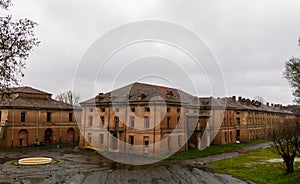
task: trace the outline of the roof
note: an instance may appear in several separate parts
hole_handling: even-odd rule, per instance
[[[33,95],[9,95],[0,101],[0,108],[14,108],[18,109],[22,108],[22,109],[26,108],[35,109],[62,109],[69,110],[73,109],[73,106],[53,99],[51,98],[51,94],[31,87],[26,86],[24,87],[9,88],[3,91],[3,93],[10,94],[35,94]],[[42,96],[35,96],[36,94],[40,95]]]
[[[113,101],[114,103],[123,102],[147,102],[151,101],[152,102],[156,101],[157,102],[161,101],[172,103],[194,104],[198,104],[199,102],[198,98],[183,91],[178,89],[161,86],[154,85],[150,84],[136,82],[136,83],[131,84],[112,91],[104,94],[101,93],[94,98],[88,100],[80,103],[81,105],[88,104],[92,104],[96,102],[99,103],[109,103]]]
[[[1,102],[0,107],[1,108],[22,108],[41,109],[73,109],[73,106],[50,98],[41,98],[21,97],[17,97],[15,98],[9,99]]]
[[[35,94],[46,95],[50,95],[52,94],[36,89],[33,88],[28,86],[23,86],[25,87],[20,87],[8,88],[3,91],[3,93],[20,93]]]

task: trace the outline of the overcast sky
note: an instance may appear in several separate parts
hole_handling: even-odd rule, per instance
[[[7,13],[12,14],[14,18],[22,18],[26,17],[37,22],[36,33],[41,42],[40,46],[35,48],[28,60],[22,84],[32,86],[42,90],[56,94],[61,91],[72,89],[74,77],[82,58],[89,48],[100,36],[121,25],[142,20],[158,20],[170,22],[183,26],[195,34],[204,41],[218,62],[223,73],[226,89],[226,96],[234,95],[252,98],[259,96],[270,102],[288,104],[292,103],[293,99],[290,88],[286,80],[281,77],[284,70],[284,62],[293,56],[300,56],[300,47],[296,44],[300,33],[300,1],[296,0],[230,0],[222,1],[212,0],[208,1],[194,0],[185,1],[181,0],[124,0],[120,1],[112,0],[103,1],[89,0],[85,1],[73,0],[13,0],[14,5]],[[209,90],[204,90],[208,87],[204,84],[202,96],[210,96]],[[108,89],[103,81],[102,85],[97,93]],[[154,64],[165,59],[152,57]],[[82,100],[92,97],[82,94]],[[122,52],[113,60],[121,59]],[[160,84],[159,80],[153,79],[153,83]],[[152,48],[145,45],[136,49],[147,48]],[[147,82],[151,82],[151,78],[147,78]],[[189,92],[191,89],[182,89]],[[105,71],[110,71],[109,66]],[[149,65],[150,61],[146,59]],[[108,81],[113,79],[107,78]]]

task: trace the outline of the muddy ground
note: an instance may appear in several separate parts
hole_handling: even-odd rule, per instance
[[[150,183],[154,184],[159,183],[212,183],[216,184],[221,183],[253,183],[249,181],[242,181],[228,175],[214,173],[209,171],[209,165],[210,161],[234,157],[247,152],[268,146],[268,143],[248,147],[232,153],[225,153],[213,156],[206,157],[199,159],[176,161],[170,161],[166,160],[153,164],[141,166],[135,166],[119,164],[112,161],[91,150],[83,150],[72,147],[63,147],[59,149],[53,148],[48,149],[42,148],[31,148],[2,151],[0,153],[0,181],[10,183],[22,183],[29,184],[42,183],[46,184],[51,183],[70,183],[79,184],[84,183],[88,184],[99,183]],[[28,157],[38,157],[36,156],[50,157],[54,160],[52,164],[35,166],[21,166],[17,164],[17,159]]]

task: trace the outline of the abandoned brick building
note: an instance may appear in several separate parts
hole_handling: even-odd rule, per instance
[[[196,114],[199,110],[199,106],[197,98],[182,91],[164,87],[139,83],[135,83],[105,94],[100,94],[89,100],[81,103],[82,109],[82,121],[81,130],[88,143],[101,150],[117,151],[133,153],[149,153],[158,154],[172,152],[179,150],[183,151],[189,149],[185,143],[187,138],[186,129],[186,119],[182,117],[198,116]],[[81,139],[80,144],[86,144],[84,138]]]
[[[141,83],[133,83],[133,84],[114,90],[105,94],[101,93],[94,98],[81,103],[82,111],[80,129],[82,136],[80,138],[80,146],[89,144],[99,150],[132,153],[151,154],[156,155],[165,154],[177,151],[184,151],[188,149],[200,149],[211,144],[228,144],[233,143],[238,140],[242,142],[248,142],[252,140],[267,137],[269,132],[275,124],[289,118],[295,118],[294,114],[282,106],[267,103],[266,105],[259,102],[239,97],[221,98],[199,98],[177,89]]]
[[[0,127],[0,147],[13,147],[28,146],[38,142],[44,142],[47,144],[56,143],[77,142],[79,138],[79,132],[72,106],[55,100],[51,98],[51,94],[29,87],[18,87],[16,88],[9,88],[0,94],[1,101],[0,104],[0,118],[1,122]]]

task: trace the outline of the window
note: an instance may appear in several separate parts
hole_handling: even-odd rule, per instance
[[[51,122],[51,112],[47,112],[47,122]]]
[[[236,136],[239,137],[240,137],[240,130],[236,130]]]
[[[149,117],[147,116],[144,117],[145,121],[144,128],[147,129],[149,128]]]
[[[181,128],[180,117],[177,117],[177,122],[178,128]]]
[[[2,119],[2,111],[0,111],[0,122]]]
[[[181,142],[181,137],[183,136],[179,135],[178,138],[178,148],[181,148],[182,147]]]
[[[145,147],[149,147],[149,137],[148,136],[144,136],[144,145]]]
[[[171,111],[170,107],[167,107],[167,112],[170,112]]]
[[[150,112],[150,108],[148,107],[146,107],[145,110],[145,112]]]
[[[69,113],[69,122],[72,122],[73,120],[73,113]]]
[[[129,136],[129,143],[132,145],[134,145],[134,136]]]
[[[101,112],[105,112],[105,108],[101,108]]]
[[[135,118],[136,117],[132,116],[130,118],[130,128],[134,128]]]
[[[93,124],[93,116],[89,116],[88,126],[92,126]]]
[[[240,114],[239,110],[238,112],[237,110],[236,114]]]
[[[236,118],[236,124],[240,125],[240,118]]]
[[[104,116],[100,116],[100,127],[103,127],[105,122],[105,117]]]
[[[115,125],[117,125],[119,122],[119,117],[117,116],[115,116],[114,121],[115,121]]]
[[[170,128],[170,123],[171,117],[169,115],[167,118],[167,128]]]
[[[89,108],[89,112],[93,112],[93,108]]]
[[[104,135],[103,134],[99,134],[99,142],[100,144],[104,144]]]
[[[131,111],[134,112],[135,112],[135,108],[131,108]]]
[[[92,133],[88,133],[88,142],[91,143],[92,143]]]
[[[177,108],[177,111],[178,113],[182,111],[181,110],[180,108]]]
[[[119,108],[116,108],[116,112],[119,112]]]
[[[21,122],[25,122],[26,120],[26,113],[25,112],[21,112]]]

